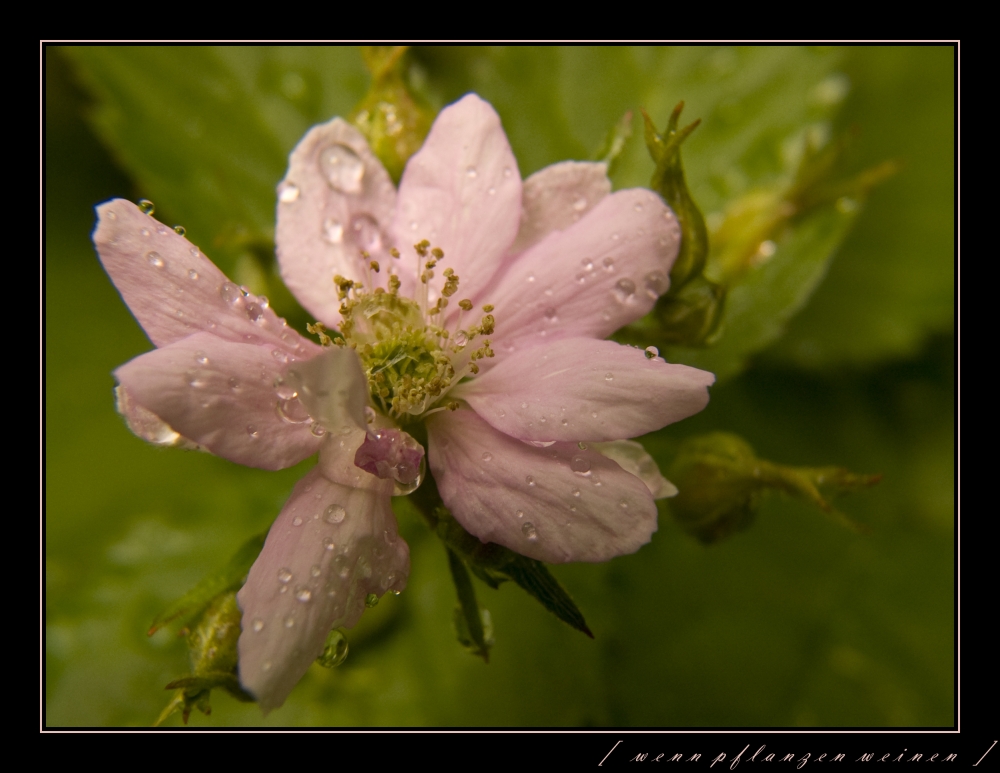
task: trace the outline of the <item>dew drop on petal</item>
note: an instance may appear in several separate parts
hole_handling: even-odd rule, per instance
[[[295,596],[297,600],[303,603],[308,602],[311,598],[312,594],[309,588],[301,587],[295,590]]]
[[[301,424],[307,422],[311,418],[305,408],[298,399],[290,399],[288,400],[280,400],[277,402],[276,409],[279,418],[286,423],[291,424]]]
[[[535,282],[535,277],[533,273],[527,276],[527,280],[525,280],[529,283],[531,283]]]
[[[255,632],[260,632],[264,627],[264,621],[258,618],[253,621],[252,626],[252,630]]]
[[[636,288],[633,281],[626,278],[621,278],[615,285],[613,289],[613,293],[616,299],[621,303],[629,303],[634,297]]]
[[[183,237],[186,233],[186,229],[183,226],[179,225],[175,225],[173,228],[174,232]]]
[[[280,568],[277,575],[279,581],[283,584],[287,584],[293,579],[293,575],[291,571],[287,568]]]
[[[108,219],[111,220],[116,220],[117,218],[117,214],[113,211],[109,211],[107,214]]]
[[[503,176],[506,178],[510,178],[512,174],[512,171],[510,167],[505,167],[503,170]]]
[[[516,516],[519,520],[520,519],[524,517],[524,511],[522,510],[517,510],[516,512]]]
[[[361,158],[350,148],[341,144],[333,144],[322,151],[319,156],[320,171],[331,187],[336,191],[348,194],[355,194],[360,192],[365,171],[364,164]]]
[[[482,460],[488,462],[492,460],[493,456],[490,452],[487,451],[482,454]]]
[[[466,170],[466,175],[471,179],[477,177],[477,169],[473,166],[469,166]]]
[[[556,309],[552,307],[545,308],[544,314],[545,318],[550,321],[557,321],[557,313]]]
[[[382,249],[382,238],[380,229],[376,220],[367,214],[359,214],[351,220],[351,233],[355,243],[359,248],[371,252],[376,252]]]
[[[587,475],[591,469],[591,462],[584,457],[580,456],[574,456],[571,461],[570,466],[571,470],[582,475]]]
[[[525,479],[527,484],[530,488],[535,486],[535,480],[533,476],[529,475]]]
[[[645,349],[644,353],[646,358],[650,360],[655,359],[659,354],[658,349],[654,346],[650,346]]]
[[[529,542],[536,542],[538,538],[537,530],[531,522],[525,522],[522,526],[521,530],[522,532]]]
[[[155,252],[149,252],[147,255],[147,259],[150,265],[156,268],[161,268],[164,266],[164,262],[159,253]]]
[[[323,437],[326,433],[326,428],[317,422],[314,422],[312,425],[310,430],[312,434],[317,437]]]
[[[626,500],[625,499],[621,499],[618,503],[619,507],[624,510],[628,510],[628,504]]]
[[[577,498],[581,497],[581,493],[579,489],[575,489],[572,491],[572,495]]]
[[[283,379],[279,378],[275,383],[275,393],[280,400],[291,400],[298,397],[298,393],[296,389],[286,383]]]
[[[236,303],[243,296],[238,286],[231,282],[225,282],[220,288],[220,295],[224,301],[230,304]]]
[[[151,231],[147,228],[144,228],[140,229],[140,235],[144,237],[148,237],[151,235]]]
[[[325,520],[329,523],[334,524],[338,524],[342,522],[346,516],[346,509],[342,506],[338,504],[332,504],[325,509]]]
[[[643,209],[643,204],[638,202],[634,204],[634,210],[637,212],[641,212]]]
[[[585,272],[591,272],[594,268],[592,260],[588,258],[584,258],[581,263]]]
[[[332,218],[328,218],[324,221],[323,228],[323,237],[329,244],[339,244],[343,241],[344,227],[340,222]]]
[[[325,537],[323,543],[325,551],[332,551],[335,549],[336,545],[332,537]]]
[[[295,626],[295,620],[293,616],[287,616],[284,621],[284,626],[289,629]]]
[[[612,373],[610,372],[609,372],[605,374],[605,380],[608,381],[612,381],[614,377]]]
[[[602,262],[606,272],[610,273],[614,271],[614,261],[612,257],[605,257]]]
[[[279,192],[279,201],[282,203],[291,203],[298,200],[300,192],[298,187],[293,183],[287,183],[282,186]]]
[[[644,281],[644,284],[647,295],[652,299],[656,299],[665,292],[668,286],[668,280],[666,275],[660,271],[654,271],[647,274]]]
[[[301,526],[303,522],[302,518],[298,516],[295,516],[292,521],[293,526]]]
[[[528,403],[526,402],[522,402],[519,406],[523,409],[527,409],[528,407]]]
[[[199,351],[195,353],[195,359],[198,364],[203,365],[209,365],[209,359],[203,351]]]
[[[256,426],[251,424],[247,426],[247,433],[251,438],[255,439],[259,437],[259,431]]]
[[[573,209],[577,212],[581,212],[586,209],[588,203],[586,197],[580,196],[575,199],[572,205]]]

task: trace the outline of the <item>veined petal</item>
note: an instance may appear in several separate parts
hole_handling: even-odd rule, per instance
[[[253,343],[267,343],[285,350],[289,355],[301,357],[315,353],[319,349],[286,325],[261,299],[245,295],[194,245],[126,200],[116,199],[97,206],[99,222],[92,236],[103,265],[131,311],[155,345],[165,346],[199,331],[206,331],[228,340]]]
[[[498,116],[491,106],[474,94],[470,94],[440,112],[420,152],[409,159],[400,184],[397,210],[393,229],[401,248],[407,247],[402,262],[408,262],[414,254],[409,246],[426,238],[445,252],[443,267],[452,267],[460,278],[459,297],[471,297],[488,283],[517,234],[521,208],[521,181],[517,165]]]
[[[532,447],[492,428],[473,411],[460,410],[436,415],[428,419],[429,462],[444,503],[464,528],[484,542],[496,542],[529,557],[552,563],[575,561],[599,562],[634,551],[647,542],[656,528],[657,511],[647,485],[595,450],[570,443],[556,443],[544,448]]]
[[[658,297],[669,288],[669,272],[680,244],[680,229],[673,213],[656,194],[644,189],[628,189],[608,195],[583,218],[562,231],[555,231],[520,255],[487,290],[480,293],[477,302],[494,304],[496,353],[499,359],[514,349],[527,348],[548,340],[569,337],[603,338],[650,312]],[[483,362],[489,368],[494,362]]]
[[[644,351],[611,341],[582,338],[567,338],[510,353],[498,366],[455,388],[452,394],[467,401],[481,417],[503,433],[522,440],[541,441],[609,441],[642,435],[697,413],[708,404],[708,386],[715,382],[714,374],[688,366],[663,362],[662,358],[648,359]]]
[[[516,240],[509,251],[519,253],[532,246],[553,231],[565,229],[580,219],[611,192],[611,183],[607,176],[607,164],[600,162],[587,162],[567,161],[548,166],[527,178],[523,184],[521,220]]]
[[[678,489],[670,481],[663,477],[654,459],[648,454],[640,443],[632,440],[620,440],[603,443],[596,443],[590,446],[620,465],[625,471],[637,477],[645,483],[654,499],[660,499],[672,497],[678,493]]]
[[[359,255],[363,249],[384,265],[392,260],[388,255],[388,230],[394,209],[396,195],[391,179],[358,130],[342,119],[336,118],[329,122],[312,128],[299,143],[290,156],[288,172],[278,188],[276,239],[277,253],[283,279],[298,300],[319,320],[332,327],[339,322],[339,302],[333,280],[335,273],[356,281],[366,281],[368,273],[367,262]],[[397,263],[397,272],[412,273],[410,266]]]
[[[280,706],[311,664],[321,654],[326,637],[332,628],[354,626],[364,610],[366,594],[404,589],[409,571],[409,548],[399,536],[390,504],[392,484],[365,473],[359,487],[349,487],[326,480],[317,467],[300,481],[269,532],[265,545],[236,598],[243,612],[239,651],[240,678],[243,686],[255,696],[265,712]]]
[[[157,417],[176,432],[219,456],[240,464],[267,469],[281,469],[295,464],[318,450],[322,439],[313,434],[309,415],[292,390],[275,384],[287,368],[281,351],[267,345],[232,343],[208,333],[197,333],[182,340],[139,356],[116,370],[115,375],[132,402]]]

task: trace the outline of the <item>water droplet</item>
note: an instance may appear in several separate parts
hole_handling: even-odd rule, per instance
[[[293,183],[286,183],[279,189],[279,201],[282,203],[291,203],[296,201],[299,197],[300,192],[298,187]]]
[[[466,170],[467,177],[472,178],[477,178],[477,169],[473,166],[469,166]]]
[[[138,203],[138,207],[142,213],[151,216],[155,213],[155,209],[154,203],[147,199],[140,199]]]
[[[495,195],[496,191],[495,187],[491,186],[488,190],[488,194],[492,196]]]
[[[634,211],[639,212],[643,211],[643,205],[638,202],[634,204]]]
[[[198,364],[203,365],[209,365],[209,359],[203,351],[199,351],[195,353],[195,360]]]
[[[524,511],[522,510],[517,510],[516,512],[516,516],[519,520],[520,519],[524,517]]]
[[[617,241],[620,239],[620,235],[616,232],[617,233],[612,233],[610,237],[612,241]]]
[[[568,419],[564,418],[561,421],[561,425],[563,426],[567,426],[569,422],[568,423]]]
[[[264,621],[258,618],[253,621],[252,626],[252,630],[255,632],[260,632],[264,627]]]
[[[550,321],[557,321],[557,313],[556,309],[552,307],[545,308],[544,314],[545,318]]]
[[[614,377],[612,373],[610,372],[609,372],[605,374],[605,380],[608,381],[612,381]]]
[[[571,470],[579,474],[586,475],[591,471],[591,462],[584,457],[580,456],[574,456],[571,461],[570,466]]]
[[[314,422],[311,427],[311,432],[314,436],[319,437],[323,437],[326,433],[326,429],[322,425],[317,422]]]
[[[259,430],[252,424],[247,426],[247,433],[250,437],[255,439],[259,437]]]
[[[295,620],[293,616],[289,616],[285,618],[284,623],[285,628],[289,629],[295,626]]]
[[[660,271],[653,271],[646,275],[644,282],[647,295],[652,299],[656,299],[666,291],[669,283],[666,275]]]
[[[538,538],[537,530],[531,522],[525,522],[522,526],[521,530],[522,532],[529,542],[536,542]]]
[[[336,545],[332,537],[325,537],[323,543],[324,547],[326,551],[332,551],[335,549]]]
[[[140,235],[144,237],[148,237],[151,235],[151,231],[147,228],[144,228],[140,229]]]
[[[342,506],[338,504],[332,504],[325,509],[325,520],[329,523],[334,524],[338,524],[342,522],[346,516],[346,509]]]
[[[572,491],[572,495],[577,498],[581,497],[581,493],[579,489],[575,489]]]
[[[535,485],[535,480],[532,475],[528,475],[527,477],[526,475],[526,482],[529,487],[534,487]]]
[[[319,158],[320,171],[333,189],[346,194],[355,194],[360,192],[365,171],[364,164],[360,157],[349,147],[339,144],[334,144],[321,151]]]
[[[658,349],[654,346],[650,346],[645,349],[644,353],[646,358],[650,360],[655,359],[659,354]]]
[[[280,377],[275,381],[275,392],[278,398],[282,400],[291,400],[298,397],[298,393],[296,389],[288,384]]]
[[[500,418],[504,418],[506,415],[505,411],[501,409],[500,411],[499,409],[498,415]]]
[[[626,500],[625,499],[621,499],[618,504],[621,509],[626,510],[628,509],[628,504]]]
[[[193,280],[197,280],[199,279],[199,275],[195,270],[191,269],[188,271],[188,275],[189,279]]]
[[[283,421],[290,424],[301,424],[311,420],[311,418],[303,405],[295,398],[290,400],[279,400],[276,405],[276,410],[279,417]]]
[[[458,330],[453,339],[455,345],[459,347],[464,347],[468,340],[468,334],[463,330]]]
[[[382,238],[380,229],[376,220],[367,214],[359,214],[351,220],[351,230],[355,244],[360,248],[369,252],[376,252],[382,249]]]
[[[621,278],[615,285],[613,289],[613,293],[616,299],[621,303],[628,303],[633,300],[636,288],[633,281],[626,278]]]
[[[307,602],[312,598],[312,593],[310,589],[303,587],[298,587],[295,592],[295,596],[297,600],[303,603]]]
[[[321,656],[317,659],[317,663],[322,666],[328,668],[332,668],[338,666],[344,662],[348,654],[349,647],[346,637],[340,630],[334,629],[328,636]],[[331,595],[335,595],[335,591],[331,591]]]
[[[280,568],[277,574],[278,580],[283,584],[287,584],[293,579],[293,575],[291,571],[287,568]]]
[[[581,263],[585,272],[589,273],[589,272],[593,271],[594,266],[592,260],[588,258],[584,258]]]
[[[503,170],[503,176],[506,178],[510,178],[512,174],[512,171],[510,167],[505,167]]]
[[[235,377],[230,377],[228,380],[228,384],[230,389],[235,392],[240,391],[240,384],[239,380]]]
[[[610,273],[614,271],[614,261],[612,257],[605,257],[602,262],[606,272]]]
[[[292,521],[293,526],[298,526],[302,525],[303,521],[301,517],[297,516],[295,516]]]
[[[591,417],[595,419],[599,418],[598,417],[598,412],[594,411],[591,412]]]
[[[323,236],[326,241],[332,244],[337,244],[341,243],[343,239],[344,229],[343,225],[338,221],[328,217],[324,222],[323,227]]]
[[[246,304],[245,312],[248,319],[253,322],[260,323],[264,316],[264,309],[267,308],[258,301],[252,301]]]
[[[483,452],[482,457],[483,461],[488,462],[492,460],[493,456],[490,452],[486,451],[487,452]]]
[[[228,304],[235,304],[238,300],[242,298],[242,294],[238,286],[231,282],[225,282],[220,288],[220,295]]]
[[[116,220],[117,218],[117,214],[113,211],[109,211],[107,214],[109,220]]]
[[[573,209],[577,212],[581,212],[587,208],[588,203],[586,197],[580,196],[574,201],[572,205]]]
[[[158,252],[151,252],[147,254],[148,263],[156,268],[161,268],[164,266],[164,262]]]
[[[183,226],[179,225],[175,225],[173,228],[174,232],[183,237],[186,233],[186,229]]]
[[[529,283],[531,283],[535,282],[535,277],[533,273],[527,276],[527,280],[525,280]]]

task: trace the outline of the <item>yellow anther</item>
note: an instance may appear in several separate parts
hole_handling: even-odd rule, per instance
[[[360,253],[363,258],[367,260],[370,259],[370,254],[366,251],[361,249]]]
[[[438,247],[435,247],[430,251],[434,258],[440,259],[444,257],[444,253],[442,249]]]
[[[488,313],[493,311],[495,307],[491,304],[487,304],[482,307],[484,312]]]
[[[471,310],[473,305],[469,299],[464,299],[459,301],[459,307],[464,310],[467,311]]]
[[[482,319],[480,326],[481,332],[488,335],[494,332],[495,319],[491,314],[487,314]]]
[[[334,339],[327,335],[325,325],[319,322],[307,324],[307,331],[312,334],[318,336],[321,346],[328,346],[334,344]],[[339,344],[341,339],[337,339]]]
[[[436,266],[437,262],[437,261],[433,259],[426,261],[425,267],[428,269],[432,269]]]
[[[460,405],[458,401],[452,400],[448,402],[447,407],[450,411],[454,411],[458,409]]]
[[[401,281],[398,276],[394,275],[390,275],[389,280],[389,292],[392,294],[396,294],[401,284]]]
[[[382,294],[386,292],[384,288],[380,287],[376,287],[378,288],[375,288],[374,293],[376,295]]]
[[[379,274],[380,268],[378,261],[372,260],[369,265],[371,269],[375,271],[375,272]]]
[[[450,266],[443,271],[443,275],[450,278],[454,275],[454,271]]]
[[[400,254],[398,250],[398,249],[394,248],[394,247],[389,249],[390,255],[394,258],[400,258]]]
[[[425,239],[414,245],[414,248],[421,257],[426,257],[428,250],[430,246],[430,242]]]
[[[480,370],[478,366],[474,361],[469,364],[470,372],[474,374],[478,374],[479,370]]]

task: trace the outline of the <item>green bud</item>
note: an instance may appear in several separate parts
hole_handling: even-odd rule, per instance
[[[328,636],[322,653],[316,662],[320,665],[326,668],[333,668],[339,666],[346,660],[349,648],[346,636],[342,629],[333,629]]]
[[[675,344],[687,346],[699,346],[710,344],[722,318],[726,289],[723,285],[715,283],[702,276],[697,276],[687,283],[675,294],[669,294],[661,299],[654,311],[655,317],[661,326],[655,339],[661,344]]]
[[[878,482],[882,475],[857,475],[839,467],[793,468],[757,458],[751,446],[736,434],[716,432],[687,439],[680,447],[669,474],[680,493],[669,502],[671,513],[684,529],[706,544],[716,542],[750,525],[761,497],[768,491],[781,491],[813,503],[845,525],[857,531],[864,529],[833,508],[821,492],[821,488],[833,494],[850,492]]]
[[[373,78],[368,93],[351,114],[350,121],[362,131],[373,151],[386,168],[394,182],[398,183],[407,160],[421,147],[433,120],[433,112],[412,86],[407,59],[407,46],[362,46],[362,55]]]

